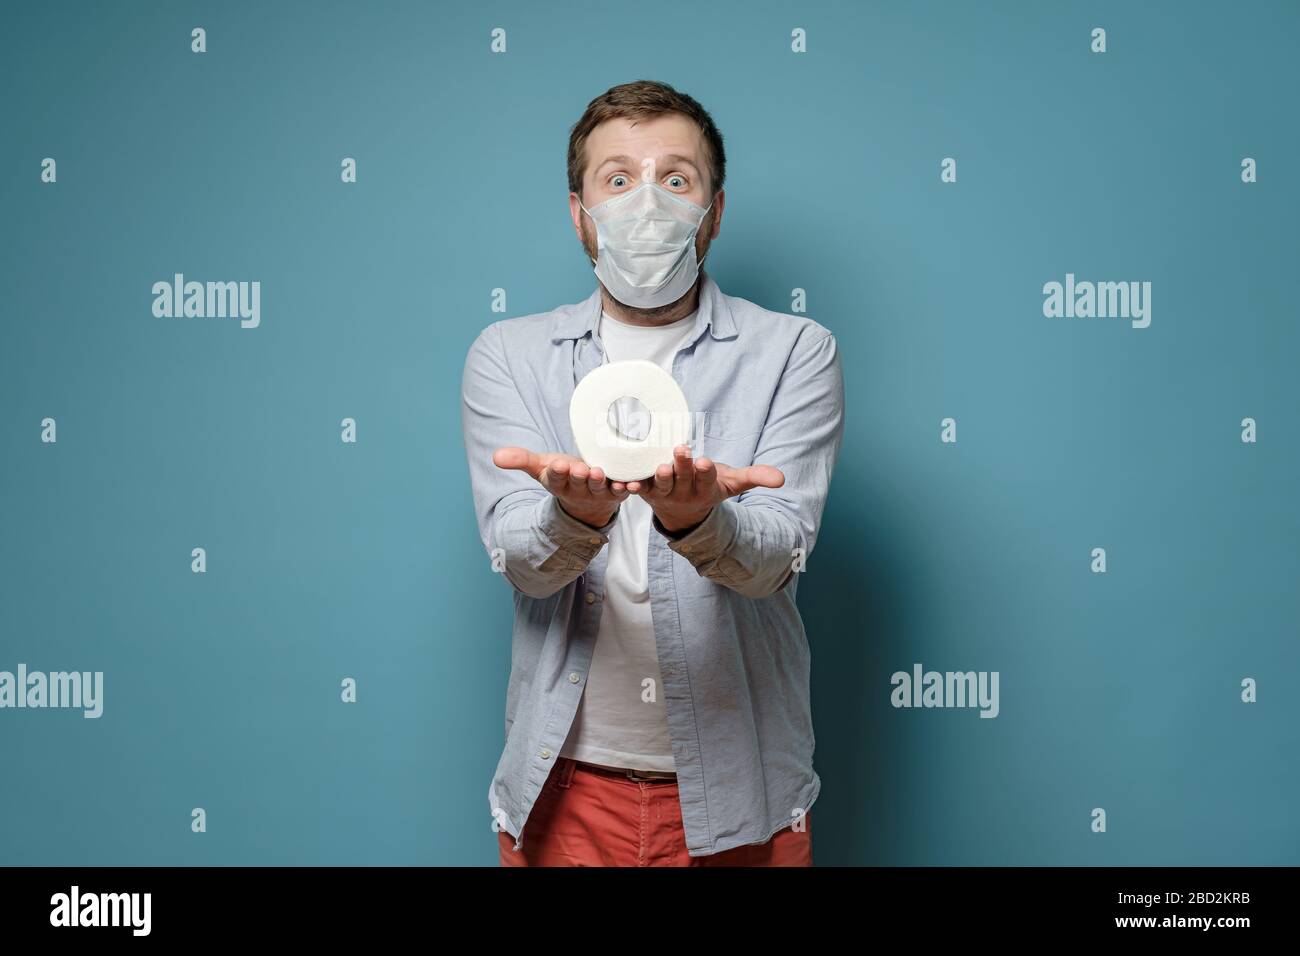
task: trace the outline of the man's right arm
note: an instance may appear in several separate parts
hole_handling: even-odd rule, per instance
[[[506,358],[500,325],[487,327],[471,345],[464,367],[462,390],[462,424],[479,535],[488,553],[514,587],[530,597],[543,598],[551,596],[579,576],[606,543],[617,516],[600,527],[593,527],[568,514],[553,495],[523,470],[498,468],[492,456],[500,448],[544,449],[546,442],[518,391]]]

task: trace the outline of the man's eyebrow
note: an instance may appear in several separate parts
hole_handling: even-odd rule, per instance
[[[605,158],[596,169],[600,169],[612,163],[617,163],[626,166],[632,166],[636,165],[634,161],[631,157],[624,155],[620,155]]]
[[[695,163],[691,158],[681,155],[673,154],[662,157],[664,164],[675,164],[686,165],[698,171],[698,168]]]
[[[689,166],[698,173],[699,169],[691,158],[676,154],[669,154],[662,157],[656,162],[656,166],[660,166],[676,164]],[[606,158],[596,167],[597,171],[612,163],[616,163],[631,168],[640,167],[640,163],[625,154]]]

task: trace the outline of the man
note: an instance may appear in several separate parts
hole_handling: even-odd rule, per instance
[[[514,589],[515,617],[503,751],[488,794],[502,865],[812,865],[810,809],[819,792],[809,700],[809,647],[795,601],[799,573],[815,541],[843,429],[843,388],[835,340],[828,330],[806,317],[778,314],[724,293],[699,267],[722,226],[725,156],[721,135],[700,103],[660,82],[640,81],[612,88],[591,102],[571,132],[568,161],[571,215],[600,285],[585,302],[489,325],[470,347],[463,378],[463,427],[478,525],[485,546]],[[679,383],[699,426],[691,441],[644,479],[615,482],[574,455],[568,405],[577,382],[602,363],[632,359],[655,361]],[[620,431],[631,417],[619,402]]]

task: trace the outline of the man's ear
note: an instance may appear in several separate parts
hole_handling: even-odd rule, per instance
[[[712,214],[714,218],[710,235],[710,241],[718,236],[720,229],[720,224],[723,211],[725,204],[725,191],[720,189],[717,192],[714,199]]]
[[[582,228],[582,217],[587,214],[582,210],[581,197],[576,193],[570,192],[569,197],[571,216],[577,237],[580,243],[583,241]]]

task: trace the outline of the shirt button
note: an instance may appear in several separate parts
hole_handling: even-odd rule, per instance
[[[544,759],[549,759],[553,753],[548,749],[543,748],[540,752],[540,756]]]
[[[593,536],[589,538],[590,543],[595,544],[599,544],[602,540],[598,537]]]
[[[575,672],[569,674],[568,678],[570,683],[577,684],[580,680],[580,676]]]
[[[682,553],[687,554],[691,553],[691,546],[687,545],[683,545],[680,549]]]
[[[587,604],[591,604],[595,602],[596,598],[594,593],[588,592],[585,599]]]

